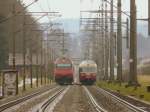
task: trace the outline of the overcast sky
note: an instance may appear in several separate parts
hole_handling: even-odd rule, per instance
[[[98,8],[97,7],[100,3],[101,0],[81,0],[81,3],[80,0],[38,0],[38,2],[31,6],[30,7],[29,9],[33,11],[39,11],[43,10],[45,11],[54,10],[61,11],[61,12],[63,15],[63,17],[68,18],[77,18],[79,17],[79,13],[80,9],[89,9],[94,7]],[[149,0],[136,0],[137,5],[138,17],[143,17],[147,16],[147,1]],[[130,1],[131,0],[122,0],[122,2],[123,10],[128,11],[129,11]],[[27,3],[27,4],[35,0],[22,0]],[[114,0],[115,2],[118,0]]]
[[[33,11],[59,11],[62,15],[61,19],[62,18],[79,18],[80,16],[80,10],[86,10],[97,9],[101,3],[99,2],[102,0],[38,0],[38,2],[29,7],[28,10]],[[146,18],[147,16],[147,5],[148,0],[136,0],[137,8],[137,18]],[[122,0],[122,10],[127,12],[128,13],[129,13],[130,7],[130,0]],[[30,3],[35,0],[23,0],[26,4],[30,4]],[[46,17],[40,20],[43,22],[44,21],[48,21],[48,18]],[[146,25],[147,23],[142,22],[141,24]],[[117,0],[114,0],[115,3],[117,3]],[[124,20],[126,17],[127,16],[123,16]],[[107,0],[109,1],[111,0]]]

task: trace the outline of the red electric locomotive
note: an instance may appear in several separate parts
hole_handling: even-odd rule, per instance
[[[72,62],[69,58],[63,57],[56,59],[55,64],[54,72],[55,80],[58,84],[71,84],[73,82],[73,78],[74,70]]]
[[[97,70],[97,65],[94,61],[90,60],[86,60],[82,62],[81,62],[79,66],[79,79],[82,85],[83,84],[88,84],[92,85],[96,80]]]

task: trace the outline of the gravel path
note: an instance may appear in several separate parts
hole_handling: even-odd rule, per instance
[[[62,99],[56,106],[54,110],[54,112],[92,112],[91,108],[86,96],[84,89],[80,86],[72,86],[70,89],[65,95]]]

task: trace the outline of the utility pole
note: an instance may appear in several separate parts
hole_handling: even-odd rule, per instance
[[[98,75],[98,80],[102,80],[103,72],[102,73],[103,68],[102,63],[102,40],[101,42],[102,38],[101,36],[100,38],[100,35],[101,31],[99,30],[101,30],[100,27],[98,27],[98,33],[95,38],[97,39],[94,39],[94,44],[93,42],[94,46],[94,49],[93,49],[95,53],[94,54],[95,57],[98,64],[98,71],[99,77]],[[98,23],[98,26],[100,26],[101,22],[100,19],[101,15],[99,12],[98,17],[97,23],[98,21],[97,25]],[[96,30],[96,27],[94,27],[94,30]],[[98,51],[95,50],[98,49]],[[100,11],[100,6],[99,9]]]
[[[148,0],[148,35],[150,35],[150,0]]]
[[[65,50],[64,46],[65,44],[64,34],[63,34],[62,47],[63,48],[62,51],[63,57],[65,53],[64,49]]]
[[[51,50],[50,55],[50,63],[51,67],[50,70],[50,74],[52,78],[51,80],[56,80],[53,78],[55,78],[53,74],[53,70],[54,66],[53,64],[54,60],[54,52],[52,48],[50,48],[50,52]]]
[[[30,53],[30,78],[31,84],[30,85],[32,89],[33,85],[33,79],[32,81],[33,75],[33,69],[32,71],[33,67],[33,56],[32,51],[33,53],[32,47],[31,45],[30,50],[31,48]]]
[[[30,58],[29,56],[30,60],[30,83],[31,81],[30,86],[32,89],[33,85],[33,48],[34,50],[33,45],[35,43],[32,43],[32,39],[31,37],[31,42],[29,46],[30,46],[30,52],[29,50]],[[35,34],[32,36],[36,38],[36,34]]]
[[[136,27],[137,28],[136,13],[136,7],[135,0],[130,0],[130,16],[131,14],[130,19],[130,61],[129,59],[130,65],[130,72],[129,81],[129,85],[137,86],[138,85],[137,76],[137,31]]]
[[[13,7],[12,12],[13,17],[12,20],[12,36],[13,44],[12,55],[13,69],[16,69],[16,44],[15,31],[15,27],[14,29],[15,25],[16,14],[15,7],[15,3],[13,3],[13,5],[12,9]]]
[[[105,40],[104,38],[105,43],[104,48],[105,46],[105,80],[108,80],[108,67],[109,63],[108,65],[109,61],[109,44],[108,31],[108,27],[107,14],[107,4],[105,1],[105,38],[104,36]]]
[[[129,19],[127,17],[126,22],[126,28],[127,26],[126,31],[126,39],[127,37],[126,41],[127,45],[126,45],[129,50],[129,37],[130,39],[129,34]]]
[[[46,75],[49,83],[49,69],[48,71],[49,65],[49,60],[50,62],[49,57],[49,49],[48,44],[49,46],[48,38],[49,40],[49,34],[48,36],[49,33],[47,29],[47,35],[46,48]]]
[[[102,39],[102,45],[101,46],[102,46],[102,74],[103,76],[105,75],[105,47],[104,46],[105,45],[105,41],[104,41],[104,19],[103,18],[104,18],[104,0],[102,0],[102,13],[101,14],[102,14],[102,20],[101,21],[102,22],[101,32],[102,32],[101,39]],[[103,78],[104,78],[104,77]]]
[[[110,42],[109,41],[110,45],[110,79],[108,80],[113,81],[114,79],[114,42],[115,44],[114,37],[115,39],[114,34],[114,30],[113,17],[113,9],[114,11],[113,6],[113,0],[111,0],[110,9],[111,7],[111,12],[110,25],[110,40],[109,38]]]
[[[38,73],[39,75],[39,53],[37,49],[36,51],[36,87],[38,87],[38,84],[39,80],[38,82],[39,77]]]
[[[23,12],[23,38],[22,43],[23,41],[22,45],[23,43],[23,91],[27,90],[26,89],[26,83],[25,85],[26,79],[26,41],[25,32],[26,34],[25,21],[26,21],[25,12]]]
[[[43,40],[41,36],[41,66],[40,71],[41,69],[41,75],[40,73],[41,77],[41,86],[43,83],[43,78],[42,80],[43,76]]]
[[[121,25],[122,21],[121,23],[122,18],[121,15],[122,17],[121,6],[121,0],[118,0],[117,4],[118,8],[118,12],[117,15],[118,13],[117,20],[117,80],[121,85],[122,77],[122,27]]]
[[[44,71],[45,75],[45,85],[47,83],[48,73],[48,61],[49,63],[48,56],[48,40],[49,42],[48,37],[49,34],[47,33],[49,33],[47,29],[46,34],[46,42],[45,46],[46,44],[45,49],[44,62],[45,73]]]
[[[46,68],[47,64],[47,60],[46,62],[47,55],[46,57],[47,53],[46,55],[46,47],[44,50],[44,57],[43,55],[44,61],[43,67],[44,71],[44,82],[46,86],[46,81],[47,83],[46,79],[47,81],[47,66]]]

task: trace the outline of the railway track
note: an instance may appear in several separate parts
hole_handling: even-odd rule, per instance
[[[49,100],[47,100],[42,104],[38,110],[35,111],[38,112],[52,112],[56,105],[62,98],[67,91],[69,90],[70,86],[69,87],[63,88],[56,92],[51,96],[47,99]]]
[[[117,108],[119,109],[116,104],[112,102],[117,102],[117,104],[121,104],[124,109],[125,110],[129,110],[124,112],[148,112],[136,106],[135,106],[128,102],[122,99],[107,91],[103,89],[99,88],[95,86],[90,86],[92,87],[86,86],[81,86],[84,90],[84,92],[83,92],[87,97],[90,103],[89,102],[89,106],[91,106],[92,112],[121,112],[118,110],[116,111]],[[32,112],[53,112],[56,107],[56,106],[62,99],[67,92],[72,86],[62,86],[64,87],[56,86],[58,87],[54,87],[46,91],[40,91],[29,95],[24,97],[22,97],[16,100],[11,101],[7,103],[0,105],[0,112],[3,111],[11,110],[12,108],[10,107],[14,107],[13,108],[17,105],[17,106],[26,101],[30,101],[27,99],[31,99],[32,101],[32,97],[34,100],[34,97],[38,96],[38,97],[44,94],[48,94],[49,95],[49,96],[40,103],[32,107]],[[111,102],[113,107],[116,109],[113,110],[113,108],[112,109],[112,111],[108,109],[107,104],[106,106],[107,101],[111,101],[109,103]],[[99,99],[99,95],[100,97],[101,95],[105,95],[108,100],[104,99]],[[95,91],[98,95],[98,97],[95,96]],[[50,92],[52,94],[50,95],[49,94]],[[102,103],[100,102],[104,102],[105,104]],[[64,102],[67,100],[63,101]]]
[[[1,105],[0,106],[0,112],[1,112],[14,106],[26,101],[35,97],[39,95],[41,95],[45,93],[51,92],[55,90],[59,89],[58,85],[57,87],[54,87],[47,90],[46,88],[46,90],[42,90],[34,93],[20,98],[15,100],[13,100],[9,102],[5,103]]]
[[[91,104],[92,108],[96,111],[94,112],[108,112],[108,111],[101,107],[94,98],[88,89],[84,86],[83,87],[87,95],[90,100],[92,105]]]
[[[149,112],[147,111],[146,111],[136,106],[135,106],[128,102],[122,99],[117,96],[116,96],[113,94],[101,88],[95,87],[94,88],[101,93],[108,95],[108,97],[110,97],[114,100],[118,102],[124,106],[125,107],[129,109],[133,112]]]

